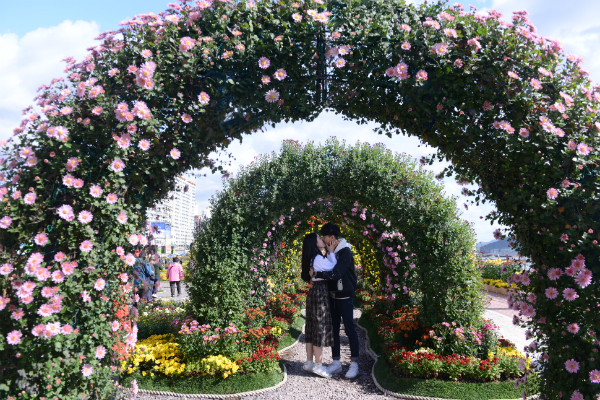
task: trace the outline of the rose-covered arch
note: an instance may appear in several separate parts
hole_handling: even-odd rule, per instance
[[[172,185],[171,177],[191,168],[217,167],[208,154],[270,123],[313,119],[326,108],[358,122],[377,121],[382,133],[407,132],[438,148],[438,156],[452,161],[450,169],[466,182],[477,184],[476,200],[494,201],[499,212],[489,217],[509,227],[508,233],[521,253],[532,260],[528,298],[515,293],[511,303],[533,318],[525,320],[543,360],[545,397],[597,395],[597,331],[600,315],[592,311],[598,286],[594,275],[600,272],[598,234],[600,227],[598,157],[600,123],[597,116],[600,90],[590,82],[578,56],[564,54],[560,42],[540,37],[524,11],[515,13],[510,24],[496,12],[479,15],[457,4],[407,5],[400,0],[279,2],[261,1],[200,0],[171,5],[163,14],[144,14],[123,22],[121,31],[101,34],[99,43],[81,63],[67,58],[66,76],[40,88],[36,109],[29,108],[9,145],[2,148],[0,235],[0,315],[6,323],[1,326],[0,356],[12,362],[2,373],[7,378],[9,395],[31,388],[33,395],[67,397],[94,391],[101,397],[112,390],[113,347],[127,334],[112,316],[123,306],[110,300],[131,291],[131,278],[127,275],[136,251],[149,240],[143,231],[143,211],[164,197]],[[56,381],[59,368],[75,371]],[[26,380],[18,371],[29,373]]]
[[[382,145],[371,146],[363,144],[352,146],[330,139],[324,146],[309,144],[303,146],[293,141],[285,141],[279,154],[263,155],[226,183],[226,188],[213,199],[211,218],[196,235],[192,253],[195,267],[191,271],[189,290],[194,314],[206,322],[219,325],[233,320],[239,322],[246,308],[264,305],[269,293],[281,291],[284,282],[281,278],[291,265],[279,262],[289,252],[298,253],[304,233],[318,230],[319,221],[332,220],[342,225],[350,240],[362,237],[371,241],[367,247],[358,241],[358,252],[362,259],[374,249],[376,261],[367,274],[371,283],[382,289],[382,293],[398,300],[399,304],[419,305],[422,321],[428,326],[447,321],[470,325],[481,316],[483,306],[477,281],[479,274],[472,257],[474,238],[470,226],[461,219],[453,199],[444,198],[442,186],[436,183],[433,177],[408,156],[393,154]],[[295,269],[291,272],[298,277],[299,271]]]

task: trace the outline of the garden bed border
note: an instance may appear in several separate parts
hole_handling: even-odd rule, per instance
[[[281,382],[274,386],[253,391],[237,393],[225,394],[185,394],[172,392],[160,391],[149,390],[145,389],[140,389],[137,394],[161,395],[165,396],[197,398],[212,399],[229,399],[233,397],[240,397],[256,395],[264,393],[275,390],[284,385],[287,381],[287,371],[286,367],[284,363],[282,363],[283,367],[283,374],[284,376]]]
[[[455,400],[457,399],[452,399],[432,397],[428,397],[404,394],[393,392],[386,389],[381,386],[377,380],[375,376],[375,366],[380,359],[380,356],[375,353],[371,348],[369,335],[367,329],[363,327],[358,323],[358,319],[356,319],[355,323],[358,328],[365,333],[366,339],[366,352],[374,361],[371,372],[371,376],[377,388],[385,395],[401,399],[412,400]],[[526,400],[532,400],[539,399],[539,394],[535,394],[526,398]],[[520,400],[518,399],[501,399],[504,400]]]
[[[282,381],[274,386],[252,391],[227,394],[206,394],[202,393],[196,394],[185,394],[173,392],[158,391],[143,389],[139,389],[138,393],[141,394],[160,395],[178,397],[202,398],[207,399],[228,399],[232,397],[241,397],[257,395],[278,389],[287,382],[287,369],[284,362],[283,364],[283,374],[284,376]],[[292,348],[299,342],[300,336],[298,336],[297,340],[292,344],[283,349],[278,351],[279,354]],[[302,325],[302,333],[305,333],[305,324]]]

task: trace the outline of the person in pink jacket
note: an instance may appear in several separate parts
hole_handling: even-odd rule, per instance
[[[183,270],[178,258],[176,256],[168,267],[167,272],[167,277],[170,281],[171,297],[175,297],[175,287],[177,287],[177,297],[181,296],[181,279],[183,279]]]

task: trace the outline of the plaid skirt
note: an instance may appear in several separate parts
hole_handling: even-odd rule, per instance
[[[328,347],[333,345],[333,341],[332,324],[330,311],[328,286],[326,281],[313,282],[306,299],[306,313],[305,336],[305,342],[310,343],[318,347]]]

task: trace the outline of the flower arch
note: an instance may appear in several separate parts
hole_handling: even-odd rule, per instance
[[[210,220],[197,233],[192,251],[195,267],[191,272],[189,289],[195,315],[214,325],[242,318],[245,308],[264,305],[269,292],[281,290],[285,273],[290,266],[277,261],[291,253],[298,254],[305,231],[318,230],[319,221],[334,220],[344,227],[344,231],[357,239],[363,236],[371,245],[359,243],[358,252],[363,260],[371,251],[375,260],[366,272],[372,284],[378,285],[387,295],[403,304],[419,304],[423,322],[429,326],[446,320],[468,325],[482,316],[483,304],[479,293],[478,272],[473,259],[474,238],[470,226],[460,219],[454,200],[443,196],[441,185],[435,183],[432,174],[416,166],[416,162],[404,155],[394,155],[382,145],[371,146],[358,144],[352,147],[331,138],[323,147],[310,144],[303,146],[294,141],[284,141],[281,153],[262,156],[227,182],[225,190],[212,200],[213,209]]]
[[[135,343],[135,332],[127,333],[113,319],[113,298],[132,290],[127,272],[137,250],[149,241],[144,229],[143,213],[171,190],[171,177],[191,168],[219,168],[208,154],[254,130],[281,121],[312,120],[326,108],[358,122],[376,121],[385,135],[403,130],[438,148],[438,157],[453,161],[448,173],[455,172],[464,181],[477,184],[475,201],[494,201],[499,212],[489,217],[511,228],[506,234],[533,263],[529,276],[532,296],[512,298],[514,307],[524,306],[532,318],[525,320],[543,357],[545,383],[543,396],[597,395],[597,330],[600,314],[592,312],[598,287],[600,210],[598,165],[600,89],[591,83],[577,56],[564,54],[560,42],[538,36],[526,12],[515,12],[511,24],[492,11],[484,15],[445,4],[407,5],[402,1],[276,1],[184,0],[159,15],[148,13],[123,22],[120,31],[102,33],[99,43],[81,63],[67,58],[66,78],[59,78],[40,88],[36,108],[27,108],[13,139],[2,147],[0,238],[0,312],[6,323],[1,328],[0,356],[13,362],[5,371],[11,396],[31,386],[33,395],[66,397],[93,391],[101,396],[111,391],[112,347],[118,342]],[[79,372],[57,379],[58,367]],[[579,328],[563,332],[563,327],[575,324]],[[30,372],[26,379],[16,371]]]

